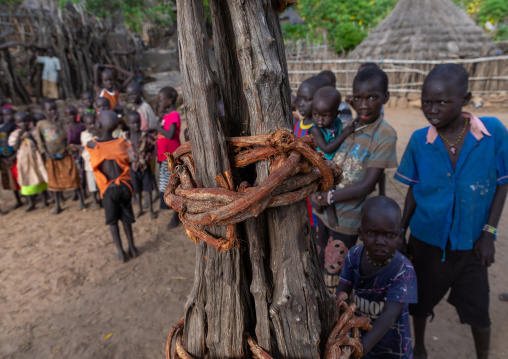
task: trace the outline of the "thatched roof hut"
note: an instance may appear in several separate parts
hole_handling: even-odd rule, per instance
[[[400,0],[391,12],[371,33],[357,48],[348,55],[349,58],[392,59],[411,59],[428,60],[450,58],[473,58],[493,54],[494,45],[489,36],[462,10],[450,0]]]

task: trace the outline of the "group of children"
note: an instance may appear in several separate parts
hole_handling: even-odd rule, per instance
[[[308,200],[310,223],[315,226],[316,244],[326,286],[334,293],[347,292],[359,313],[372,319],[374,328],[362,337],[365,358],[428,358],[424,340],[427,317],[433,316],[433,309],[450,289],[448,301],[456,307],[461,322],[471,326],[477,357],[488,358],[490,335],[488,268],[494,261],[497,227],[507,194],[508,172],[508,132],[498,119],[490,117],[480,119],[462,110],[472,97],[468,89],[468,75],[464,68],[455,64],[440,65],[433,69],[425,79],[422,91],[422,111],[431,125],[413,133],[399,166],[396,155],[396,131],[385,121],[383,106],[389,100],[388,77],[376,64],[363,64],[354,79],[350,104],[356,112],[356,118],[341,124],[339,110],[341,95],[335,88],[335,79],[327,70],[302,82],[293,103],[299,114],[294,114],[294,133],[298,136],[310,134],[325,157],[337,163],[343,170],[343,183],[328,191],[312,194]],[[384,177],[384,169],[398,167],[395,178],[409,187],[403,212],[394,200],[384,196],[368,197]],[[409,316],[413,316],[415,338],[413,347]],[[355,245],[359,237],[363,244]],[[407,243],[408,226],[411,232]]]
[[[85,197],[91,194],[94,208],[103,207],[106,215],[106,224],[110,226],[112,235],[118,250],[118,258],[123,261],[128,258],[122,247],[117,220],[122,221],[129,245],[128,253],[132,258],[137,255],[133,237],[131,224],[135,221],[131,201],[134,195],[139,208],[135,217],[143,215],[143,193],[152,220],[158,216],[153,208],[152,190],[156,189],[156,194],[161,198],[161,209],[170,209],[163,201],[163,194],[169,179],[169,174],[165,154],[173,152],[180,144],[180,116],[176,109],[178,93],[171,86],[161,89],[158,96],[159,117],[155,113],[151,106],[143,100],[140,83],[133,82],[129,72],[110,65],[95,65],[96,80],[101,79],[102,87],[96,86],[97,100],[91,92],[84,92],[81,97],[81,106],[70,106],[65,107],[61,117],[55,99],[46,98],[43,102],[43,113],[31,113],[16,111],[1,98],[0,135],[0,166],[3,190],[13,190],[16,200],[15,209],[22,205],[22,196],[26,196],[26,212],[35,209],[37,195],[42,197],[42,208],[48,205],[48,191],[52,194],[55,207],[52,213],[59,214],[62,210],[63,191],[73,191],[74,199],[79,201],[81,210],[85,209]],[[122,85],[127,94],[126,112],[116,89],[113,70],[123,73],[128,79]],[[167,227],[178,226],[178,214],[174,212]],[[159,167],[161,171],[159,187],[154,173]]]

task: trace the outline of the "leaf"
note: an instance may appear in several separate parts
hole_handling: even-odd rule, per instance
[[[112,333],[110,333],[104,337],[104,340],[106,340],[113,336],[114,335],[113,331]]]

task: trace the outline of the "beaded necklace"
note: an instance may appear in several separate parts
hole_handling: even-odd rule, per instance
[[[455,146],[460,142],[464,134],[469,122],[469,120],[466,116],[465,120],[465,124],[463,129],[459,137],[453,144],[438,130],[438,133],[439,135],[442,139],[445,142],[450,146],[450,150],[453,155],[455,155],[457,150]]]
[[[393,253],[391,257],[387,259],[382,263],[376,262],[371,259],[369,255],[368,251],[366,251],[366,256],[369,263],[374,266],[380,266],[380,267],[385,265],[391,262],[392,259],[395,253]]]

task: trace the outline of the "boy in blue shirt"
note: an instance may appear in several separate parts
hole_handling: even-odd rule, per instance
[[[411,233],[407,250],[413,257],[413,262],[418,279],[418,304],[409,307],[414,319],[415,341],[414,353],[416,358],[427,358],[424,340],[426,318],[433,314],[433,309],[451,288],[448,301],[456,307],[461,322],[471,326],[478,358],[488,358],[490,335],[488,267],[494,262],[494,243],[497,233],[497,228],[507,194],[508,172],[508,132],[498,119],[492,117],[478,118],[461,110],[471,100],[471,94],[468,90],[468,74],[464,68],[455,64],[444,64],[433,69],[425,79],[422,90],[422,109],[431,126],[417,131],[412,135],[396,174],[395,178],[409,186],[401,226],[405,231],[410,225]]]
[[[366,200],[361,210],[361,224],[359,230],[359,238],[363,241],[363,245],[354,246],[348,253],[340,277],[338,292],[346,292],[357,307],[357,311],[363,316],[370,317],[374,324],[370,332],[362,333],[362,342],[365,354],[362,358],[412,358],[411,334],[408,307],[408,303],[417,303],[417,288],[416,275],[412,265],[409,260],[396,250],[400,242],[402,230],[400,226],[401,210],[397,203],[388,197],[378,196]]]

